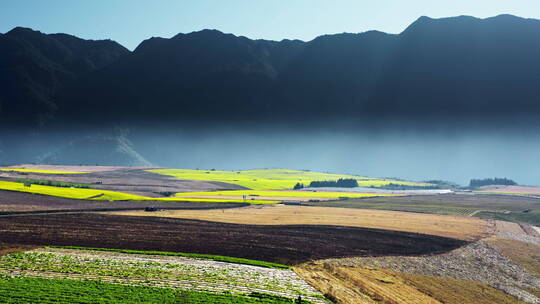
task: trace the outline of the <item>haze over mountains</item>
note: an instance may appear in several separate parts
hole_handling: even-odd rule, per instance
[[[57,122],[167,122],[216,122],[255,121],[278,122],[332,120],[353,122],[377,118],[413,120],[496,120],[502,117],[522,117],[540,114],[540,21],[506,15],[482,19],[464,16],[440,19],[421,17],[400,34],[396,35],[373,31],[357,34],[324,35],[308,42],[286,40],[280,41],[253,40],[211,30],[176,35],[170,39],[152,38],[145,40],[132,52],[111,40],[84,40],[65,34],[44,34],[30,29],[16,28],[0,36],[0,116],[2,121],[22,125],[40,125]]]

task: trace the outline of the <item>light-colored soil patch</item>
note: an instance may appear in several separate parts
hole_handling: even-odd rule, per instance
[[[254,291],[295,298],[300,295],[304,298],[316,303],[325,303],[321,294],[303,280],[291,270],[275,269],[173,256],[164,256],[80,250],[43,248],[13,256],[0,257],[0,273],[12,276],[20,276],[100,280],[110,282],[122,284],[177,288],[202,291],[218,292],[247,293]]]
[[[202,220],[241,224],[268,225],[328,225],[358,227],[381,229],[428,234],[466,240],[475,240],[486,235],[488,226],[486,221],[475,218],[390,211],[321,207],[272,205],[252,206],[243,208],[207,210],[185,210],[179,211],[173,210],[158,212],[115,212],[110,214],[137,216],[152,216]]]
[[[453,304],[470,304],[515,303],[521,303],[519,300],[499,290],[481,283],[432,276],[408,274],[385,270],[378,270],[355,267],[342,267],[325,264],[323,265],[310,263],[295,267],[295,271],[305,279],[339,304],[368,303],[403,303],[432,304],[442,303]]]

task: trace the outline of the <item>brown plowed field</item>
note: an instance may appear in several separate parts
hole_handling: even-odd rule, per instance
[[[464,241],[430,235],[363,228],[330,226],[291,225],[283,226],[245,225],[189,220],[146,217],[117,216],[86,213],[84,214],[58,214],[17,216],[0,218],[0,242],[33,245],[70,245],[96,247],[202,253],[263,260],[290,264],[294,264],[314,259],[320,259],[333,257],[395,255],[414,255],[448,251],[463,245]]]
[[[154,206],[158,208],[177,209],[194,209],[217,208],[231,208],[244,206],[248,204],[218,203],[190,202],[157,202],[147,201],[143,202],[127,201],[118,201],[112,202],[71,199],[26,193],[0,190],[0,216],[11,213],[45,211],[64,211],[117,210],[136,209],[141,210],[148,206]]]

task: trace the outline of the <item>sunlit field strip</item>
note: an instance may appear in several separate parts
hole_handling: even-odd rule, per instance
[[[32,173],[51,174],[80,174],[91,173],[89,172],[82,172],[68,171],[64,171],[44,170],[30,169],[16,168],[2,168],[0,171],[22,172],[25,173]]]
[[[67,198],[106,201],[133,200],[131,201],[177,201],[200,202],[233,203],[243,203],[243,200],[227,199],[211,199],[189,198],[173,198],[175,197],[157,198],[147,197],[143,196],[120,192],[96,189],[76,188],[68,188],[37,185],[31,185],[30,187],[26,187],[23,183],[0,181],[0,190],[6,190],[46,195]],[[248,201],[251,203],[278,203],[278,201],[270,201],[258,202]]]
[[[395,184],[417,186],[424,186],[430,184],[413,182],[371,178],[351,175],[346,175],[294,170],[280,169],[267,169],[236,171],[216,171],[202,170],[180,169],[156,169],[147,171],[159,174],[172,176],[181,179],[209,181],[216,181],[234,184],[255,190],[285,190],[292,189],[296,183],[302,183],[307,186],[311,181],[332,180],[337,180],[341,178],[350,178],[358,180],[359,186],[370,187],[380,187],[391,183]]]
[[[302,191],[273,191],[251,190],[233,190],[231,191],[221,191],[199,192],[194,192],[178,193],[174,195],[177,197],[204,196],[241,196],[245,195],[250,196],[256,196],[253,198],[262,197],[270,197],[275,198],[284,197],[315,198],[339,198],[343,197],[352,198],[388,196],[396,196],[392,194],[368,193],[340,192],[324,192]]]

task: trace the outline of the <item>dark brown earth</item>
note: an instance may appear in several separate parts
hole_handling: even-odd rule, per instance
[[[279,226],[243,225],[168,218],[118,216],[89,213],[59,214],[12,216],[0,218],[0,242],[30,245],[71,245],[78,246],[183,252],[213,254],[262,260],[290,264],[296,264],[310,260],[336,257],[394,255],[415,255],[445,252],[466,244],[466,242],[453,239],[428,235],[374,229],[330,226]]]
[[[249,204],[231,203],[215,203],[193,202],[174,202],[152,201],[136,202],[138,201],[117,201],[113,202],[103,201],[94,201],[73,199],[42,195],[10,191],[0,190],[0,215],[4,215],[13,213],[45,211],[72,211],[123,210],[141,210],[148,206],[154,206],[161,209],[198,209],[221,208],[229,208],[245,206]]]
[[[152,197],[164,197],[158,192],[193,192],[206,191],[247,189],[237,185],[220,182],[208,181],[186,180],[177,179],[173,177],[152,173],[141,169],[123,168],[115,168],[115,170],[101,171],[82,174],[45,174],[24,172],[4,171],[0,171],[0,180],[14,181],[17,179],[32,179],[58,181],[88,184],[92,184],[92,188],[130,193],[140,195]]]

